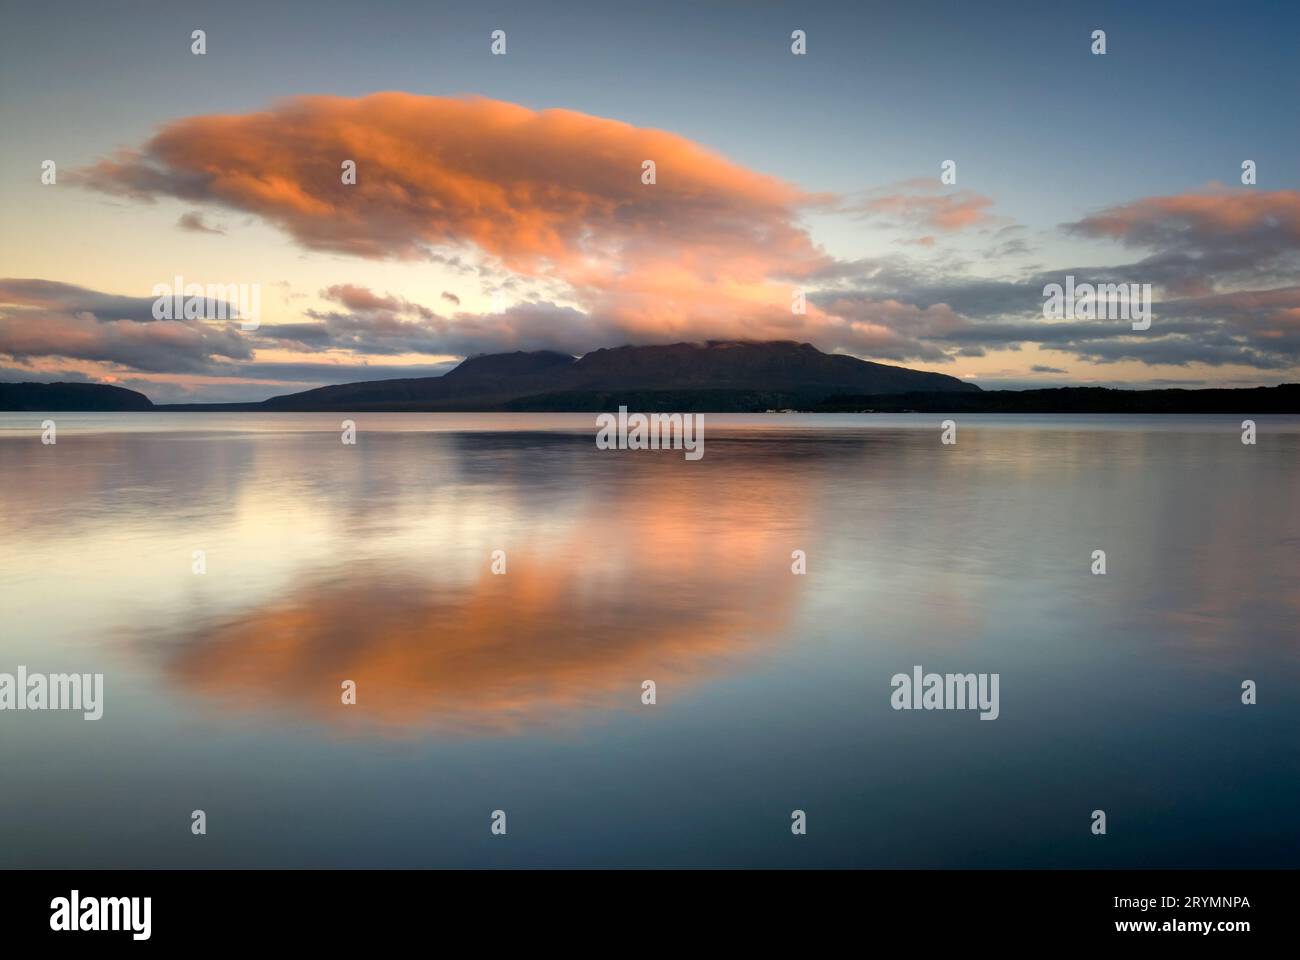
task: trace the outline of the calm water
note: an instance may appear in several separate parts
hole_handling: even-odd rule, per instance
[[[40,444],[40,414],[0,414],[0,672],[104,672],[104,719],[54,712],[0,712],[0,867],[325,866],[1300,866],[1300,418],[1259,418],[1259,444],[1242,445],[1238,418],[960,417],[957,445],[940,444],[938,416],[706,416],[705,458],[688,463],[679,452],[597,451],[591,415],[360,415],[357,446],[340,444],[339,415],[57,414],[58,444]],[[970,711],[893,711],[889,678],[919,663],[926,671],[1000,673],[1000,718],[987,723]],[[807,811],[808,836],[790,834],[791,810]],[[1107,811],[1107,837],[1090,835],[1091,811]],[[208,835],[190,834],[191,810],[207,811]],[[508,835],[490,835],[490,813],[506,810]],[[1241,705],[1242,680],[1257,681],[1259,704]],[[1106,550],[1108,575],[1091,575],[1092,550]],[[358,683],[358,704],[340,704],[342,680]],[[807,575],[790,573],[795,549],[807,551]],[[506,551],[507,574],[492,575],[492,551]],[[657,683],[657,704],[640,703],[645,679]],[[207,574],[192,573],[193,550],[206,550]]]

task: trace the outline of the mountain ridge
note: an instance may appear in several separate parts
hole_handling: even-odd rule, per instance
[[[602,348],[576,358],[553,351],[526,351],[470,357],[442,377],[372,381],[336,385],[270,398],[262,403],[267,409],[292,410],[302,409],[363,410],[379,404],[387,408],[432,410],[513,409],[530,397],[600,394],[630,390],[684,393],[694,391],[768,395],[785,406],[815,403],[840,393],[979,392],[979,387],[954,377],[822,352],[810,344],[791,341],[716,341]]]

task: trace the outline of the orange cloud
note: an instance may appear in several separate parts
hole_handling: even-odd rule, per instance
[[[1300,245],[1300,190],[1259,191],[1252,189],[1231,190],[1216,186],[1204,192],[1146,198],[1110,208],[1072,225],[1079,232],[1116,239],[1140,245],[1153,245],[1179,234],[1192,238],[1224,238],[1267,230],[1289,240],[1292,247]]]
[[[849,205],[846,210],[870,217],[884,219],[899,224],[951,232],[1003,223],[1005,218],[995,216],[988,212],[993,203],[990,198],[968,190],[960,190],[944,193],[936,181],[929,179],[912,179],[872,194],[857,203]],[[922,237],[918,242],[932,246],[934,237]]]
[[[560,283],[560,296],[598,322],[603,333],[584,347],[706,339],[804,339],[830,349],[871,352],[880,333],[846,324],[809,303],[806,314],[792,314],[792,293],[834,265],[798,221],[803,209],[830,204],[830,198],[745,168],[681,136],[566,110],[534,110],[483,98],[445,98],[385,92],[361,98],[299,96],[255,114],[193,117],[168,124],[139,150],[124,153],[77,172],[73,179],[89,187],[150,200],[160,195],[236,208],[275,223],[305,247],[373,258],[459,257],[469,250],[487,259],[487,266]],[[976,221],[985,199],[940,198],[932,218],[945,227]],[[356,185],[342,183],[343,161],[356,161]],[[641,182],[645,160],[656,163],[656,183]]]
[[[378,258],[422,256],[435,247],[470,245],[499,258],[511,269],[533,273],[549,266],[573,268],[587,258],[606,259],[668,244],[718,252],[764,249],[793,270],[821,259],[805,232],[794,223],[798,206],[816,200],[788,183],[748,170],[681,136],[566,110],[535,110],[479,97],[445,98],[390,92],[355,98],[312,96],[288,99],[259,114],[192,117],[169,123],[142,147],[77,172],[76,181],[93,188],[143,198],[166,196],[218,204],[259,215],[280,226],[306,247]],[[656,162],[656,184],[642,184],[642,162]],[[342,163],[356,162],[356,184],[342,183]]]

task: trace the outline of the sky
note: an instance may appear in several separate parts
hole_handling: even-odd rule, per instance
[[[796,339],[835,352],[963,377],[988,388],[1093,384],[1127,386],[1251,386],[1300,381],[1300,84],[1295,48],[1300,6],[1265,2],[1242,9],[1222,3],[698,3],[172,2],[0,3],[0,379],[117,382],[160,402],[254,400],[330,383],[441,373],[469,354],[545,348],[578,355],[599,347],[714,339]],[[1151,328],[1116,319],[1046,317],[1044,285],[1074,282],[1151,284]],[[155,314],[156,290],[176,280],[258,293],[256,323]],[[205,53],[194,53],[192,31],[204,30]],[[495,30],[505,31],[505,53],[492,52]],[[1105,54],[1094,53],[1094,30],[1105,31]],[[806,53],[793,52],[792,32],[803,31]],[[355,162],[355,183],[344,183],[343,162]]]

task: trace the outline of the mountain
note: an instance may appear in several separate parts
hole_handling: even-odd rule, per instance
[[[848,384],[864,385],[857,392],[890,393],[906,391],[980,391],[977,386],[947,375],[922,372],[819,351],[812,344],[789,341],[758,342],[714,341],[702,344],[691,343],[638,347],[630,346],[592,351],[576,361],[571,370],[572,390],[638,389],[671,390],[693,389],[782,391],[813,394],[844,390]]]
[[[34,382],[0,382],[0,410],[17,411],[132,411],[153,409],[153,404],[146,396],[135,391],[110,385],[73,382],[38,383]]]
[[[813,405],[837,394],[886,394],[900,392],[980,392],[977,386],[943,374],[929,373],[821,352],[810,344],[792,342],[713,341],[595,350],[578,359],[552,351],[522,352],[471,357],[443,377],[374,381],[333,386],[272,398],[260,407],[277,410],[603,410],[632,399],[641,410],[755,410]]]
[[[551,351],[538,351],[487,355],[468,358],[444,376],[368,381],[329,386],[268,399],[259,408],[277,410],[473,410],[502,409],[507,401],[526,394],[550,390],[576,362],[572,356]]]

